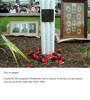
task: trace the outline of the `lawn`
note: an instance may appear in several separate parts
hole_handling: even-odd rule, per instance
[[[3,32],[6,32],[6,27],[9,22],[13,20],[36,20],[40,21],[40,18],[38,17],[0,17],[0,21],[1,27]],[[60,18],[56,18],[55,21],[55,27],[58,29],[60,29]],[[88,20],[88,31],[90,34],[90,17]]]

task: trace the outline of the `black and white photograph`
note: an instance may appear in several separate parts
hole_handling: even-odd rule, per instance
[[[12,32],[15,33],[19,33],[19,24],[15,23],[16,24],[12,24]]]
[[[30,23],[29,26],[29,33],[36,33],[36,24],[34,23]]]
[[[21,33],[27,33],[28,32],[27,28],[27,24],[22,24],[21,27]]]
[[[7,35],[21,36],[19,35],[30,36],[39,36],[39,21],[25,20],[27,21],[20,20],[18,21],[10,21],[10,34]]]

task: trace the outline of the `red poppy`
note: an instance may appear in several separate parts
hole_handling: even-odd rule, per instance
[[[48,55],[47,58],[50,59],[53,57],[50,55]]]
[[[33,56],[35,59],[36,55],[35,52]]]
[[[61,60],[65,60],[64,56],[63,58],[62,56]]]
[[[40,54],[40,51],[37,51],[36,53],[37,55]]]
[[[59,64],[63,64],[63,61],[61,60],[60,59]]]
[[[57,59],[59,59],[55,56],[54,58]]]
[[[54,61],[57,63],[60,61],[56,60]]]
[[[39,60],[39,57],[37,56],[34,57],[36,58],[34,59]]]
[[[39,57],[35,54],[33,55],[34,59],[39,60]]]
[[[45,63],[47,63],[47,59],[46,58],[42,58],[42,62]]]
[[[62,50],[62,49],[58,49],[57,52],[63,51]]]
[[[51,54],[53,55],[57,54],[56,53],[56,51]]]
[[[33,63],[31,63],[29,67],[27,68],[29,68],[33,67]]]
[[[39,47],[37,50],[38,51],[40,51]]]
[[[53,60],[54,59],[57,57],[53,55],[51,56]]]
[[[61,54],[58,53],[57,55],[59,59],[61,58]]]
[[[31,51],[30,50],[29,55],[32,55],[33,51]]]

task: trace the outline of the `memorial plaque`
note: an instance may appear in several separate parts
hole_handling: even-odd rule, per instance
[[[42,22],[53,22],[54,20],[54,10],[52,9],[43,9],[42,11],[41,9],[42,17]]]
[[[62,0],[61,5],[61,32],[60,37],[61,39],[68,38],[87,38],[87,18],[88,20],[87,15],[87,0]]]

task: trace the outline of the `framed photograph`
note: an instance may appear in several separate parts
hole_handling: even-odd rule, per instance
[[[19,33],[19,25],[20,24],[14,23],[12,25],[12,32],[15,33]]]
[[[33,21],[27,20],[29,21],[10,21],[10,31],[9,35],[13,35],[18,36],[22,35],[27,36],[39,36],[39,21]]]
[[[62,12],[61,16],[61,20],[60,24],[61,23],[60,38],[61,39],[63,39],[74,38],[72,39],[77,38],[87,38],[87,0],[61,0],[61,14]]]

